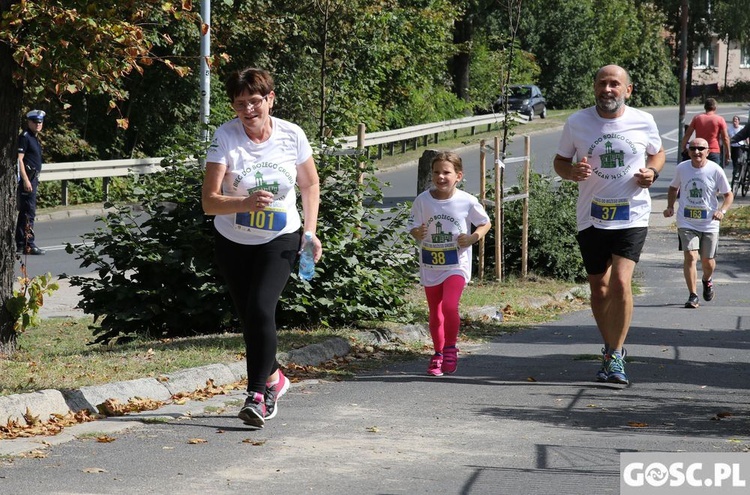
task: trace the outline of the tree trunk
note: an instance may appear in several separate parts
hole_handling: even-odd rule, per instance
[[[12,355],[16,349],[17,342],[10,313],[6,310],[6,304],[12,295],[15,257],[15,246],[14,233],[16,218],[17,156],[17,139],[21,121],[23,86],[13,80],[12,75],[17,66],[12,57],[11,49],[4,43],[0,43],[0,116],[0,188],[0,357]],[[1,0],[0,5],[0,12],[6,11],[12,2],[8,0]]]

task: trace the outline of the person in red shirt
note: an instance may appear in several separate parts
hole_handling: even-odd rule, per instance
[[[683,154],[683,158],[688,159],[690,157],[685,158],[687,151],[687,146],[695,132],[695,139],[704,139],[708,142],[709,148],[708,160],[712,161],[718,164],[723,168],[730,160],[730,144],[726,121],[716,113],[717,107],[717,101],[713,98],[707,98],[704,104],[705,112],[694,117],[688,127],[682,140],[681,147]],[[724,152],[724,161],[721,161],[721,154],[720,139],[723,144]]]

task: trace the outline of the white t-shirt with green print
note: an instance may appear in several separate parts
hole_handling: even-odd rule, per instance
[[[577,206],[577,227],[580,231],[592,226],[603,229],[619,229],[637,227],[647,227],[651,208],[651,199],[648,189],[640,187],[634,175],[646,166],[647,156],[657,154],[663,145],[653,116],[643,111],[626,106],[622,116],[613,119],[601,118],[594,107],[586,108],[571,115],[564,126],[557,152],[561,156],[579,161],[585,156],[592,169],[592,174],[587,180],[578,182],[579,194]]]
[[[479,226],[490,222],[488,215],[476,197],[461,190],[456,190],[450,199],[442,200],[435,199],[428,190],[420,194],[413,203],[407,227],[409,231],[424,224],[427,228],[427,235],[419,245],[420,277],[422,285],[427,287],[439,285],[452,275],[462,275],[468,283],[471,278],[472,247],[459,248],[457,240],[459,234],[471,234],[471,225]]]
[[[272,133],[268,140],[256,144],[248,138],[239,119],[233,119],[217,129],[206,157],[207,161],[226,165],[227,169],[222,182],[222,194],[229,196],[248,196],[258,189],[273,192],[274,202],[262,211],[222,215],[215,216],[214,225],[218,232],[228,239],[241,244],[257,245],[265,243],[281,235],[298,231],[301,227],[301,220],[296,201],[297,167],[306,161],[312,154],[312,149],[304,132],[298,125],[272,117]]]

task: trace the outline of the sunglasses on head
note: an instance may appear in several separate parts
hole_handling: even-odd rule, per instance
[[[704,151],[709,148],[702,146],[691,146],[688,148],[692,151]]]

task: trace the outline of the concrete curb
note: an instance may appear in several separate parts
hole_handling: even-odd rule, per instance
[[[176,394],[192,392],[204,388],[209,380],[220,386],[238,382],[247,377],[245,362],[235,362],[228,364],[217,364],[187,369],[162,375],[158,378],[145,378],[116,382],[70,390],[44,390],[36,392],[0,397],[0,423],[5,424],[11,421],[27,424],[23,416],[28,413],[45,421],[52,414],[64,415],[88,409],[93,412],[98,412],[98,406],[109,399],[116,399],[126,404],[131,398],[151,399],[161,401],[167,401]],[[316,344],[285,353],[280,353],[278,359],[281,364],[318,365],[331,359],[349,354],[350,346],[346,339],[334,338],[322,343]]]

